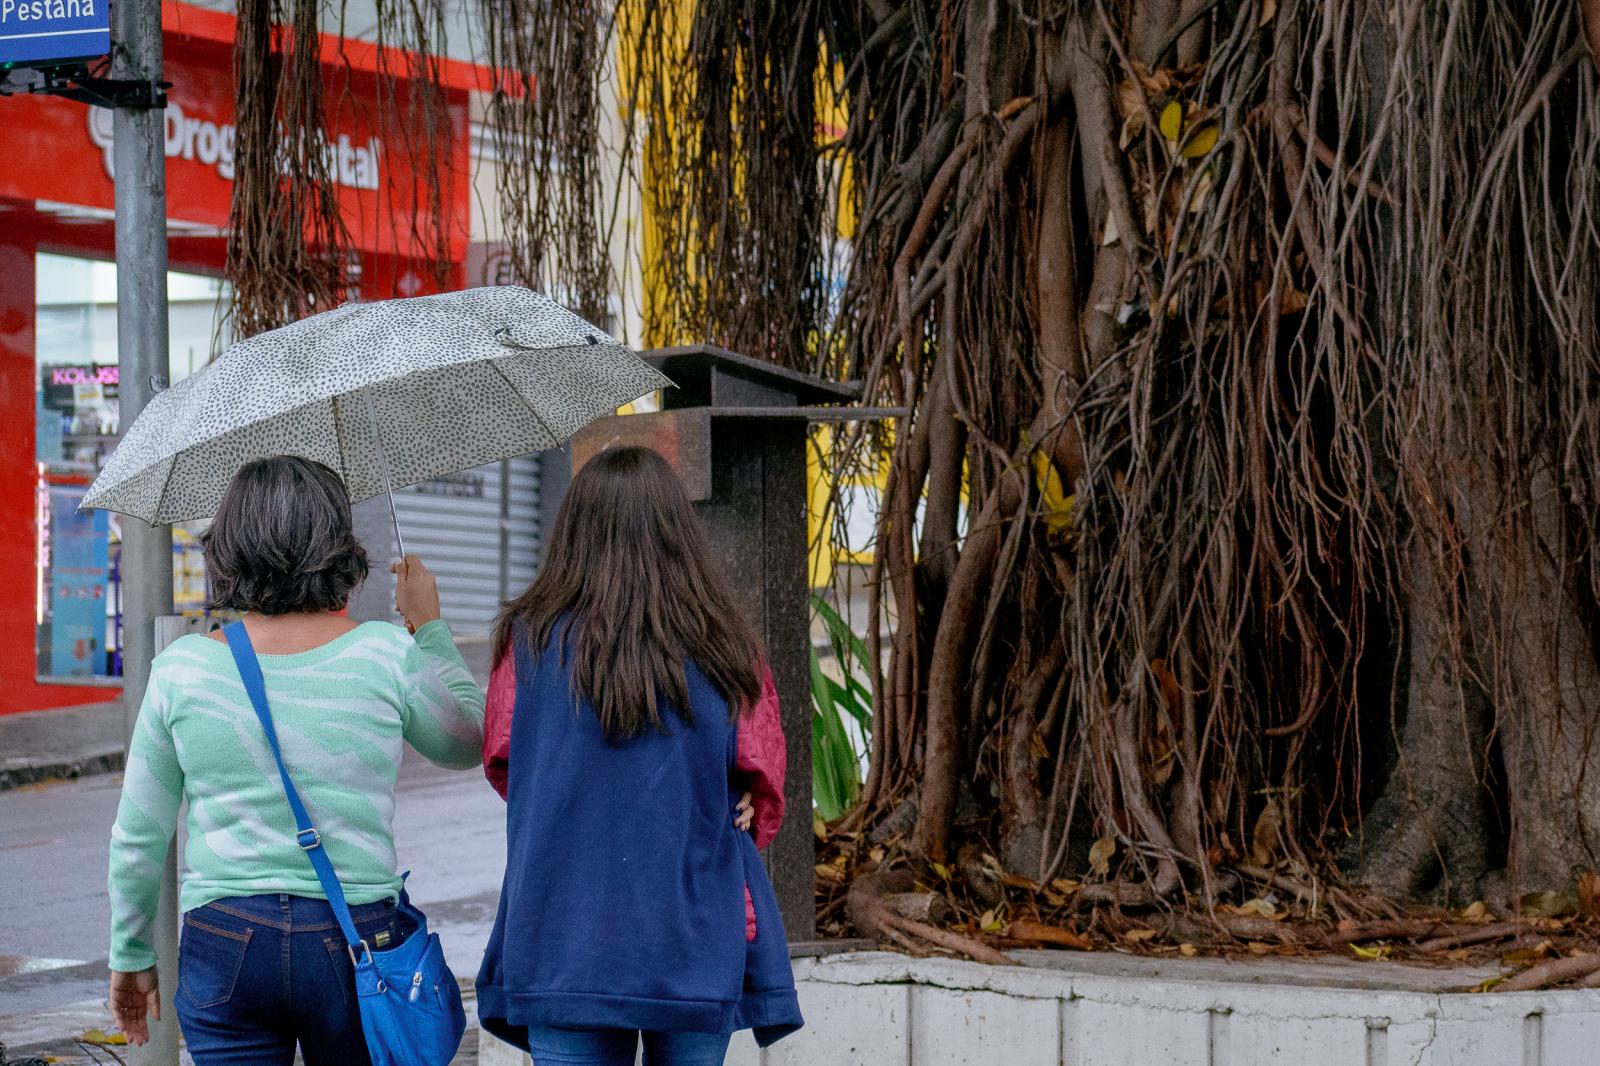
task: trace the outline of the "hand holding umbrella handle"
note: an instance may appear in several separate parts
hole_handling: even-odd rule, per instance
[[[424,625],[441,617],[441,606],[434,575],[414,553],[393,564],[391,570],[396,576],[396,608],[405,620],[409,630],[414,633]]]

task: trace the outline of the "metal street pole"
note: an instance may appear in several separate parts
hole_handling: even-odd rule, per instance
[[[165,155],[165,114],[161,109],[120,107],[114,111],[115,237],[118,293],[119,421],[125,431],[155,394],[165,387],[169,360]],[[171,532],[125,515],[122,519],[123,642],[124,694],[127,731],[131,735],[156,651],[155,618],[173,613]],[[176,848],[169,849],[154,938],[162,997],[161,1022],[150,1024],[151,1042],[132,1056],[138,1066],[178,1066],[178,1028],[172,997],[177,981],[177,922]],[[120,0],[112,6],[112,78],[156,82],[162,79],[161,0]]]

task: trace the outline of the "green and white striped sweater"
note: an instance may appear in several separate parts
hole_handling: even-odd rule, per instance
[[[220,898],[270,893],[326,898],[309,863],[295,841],[295,824],[262,732],[227,646],[207,636],[184,636],[156,658],[133,735],[110,852],[109,885],[112,909],[110,969],[133,972],[155,964],[150,932],[157,908],[161,872],[182,800],[188,800],[180,905],[185,912]],[[395,787],[405,742],[441,766],[463,769],[479,765],[485,700],[442,621],[421,626],[414,637],[391,623],[368,622],[323,646],[300,654],[259,656],[276,729],[284,757],[352,905],[388,898],[400,890],[392,832]]]

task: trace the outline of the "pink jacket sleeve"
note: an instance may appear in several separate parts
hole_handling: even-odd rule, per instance
[[[765,849],[777,834],[785,812],[784,785],[786,766],[786,744],[781,724],[778,700],[770,669],[762,666],[762,697],[738,719],[736,769],[740,782],[752,795],[754,840],[758,848]]]
[[[507,797],[511,727],[516,695],[515,655],[504,654],[493,667],[488,684],[484,724],[483,759],[485,774],[490,783],[503,798]]]

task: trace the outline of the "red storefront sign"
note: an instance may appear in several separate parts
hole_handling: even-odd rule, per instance
[[[36,558],[35,494],[39,483],[33,426],[40,379],[35,350],[35,255],[40,251],[108,259],[112,251],[114,193],[110,164],[111,112],[58,98],[16,96],[0,102],[0,428],[0,714],[116,698],[117,689],[48,683],[36,679]],[[372,45],[322,37],[327,128],[322,149],[336,180],[338,201],[361,262],[360,290],[366,298],[417,294],[438,284],[426,268],[435,252],[427,237],[443,226],[451,269],[445,285],[461,285],[469,237],[471,171],[467,94],[492,87],[490,74],[467,63],[438,61],[447,112],[444,135],[430,151],[422,130],[385,118],[378,102],[385,91],[404,101],[412,86],[381,81],[380,69],[402,70],[405,56],[381,56]],[[172,83],[166,120],[169,251],[174,269],[221,273],[233,183],[234,97],[232,54],[235,23],[232,15],[168,1],[163,4],[164,78]],[[42,383],[54,387],[115,386],[115,367],[61,367]]]
[[[443,226],[450,260],[463,263],[469,236],[470,172],[467,92],[488,77],[470,64],[443,63],[448,136],[431,153],[423,132],[384,114],[378,103],[385,90],[378,76],[378,53],[372,46],[323,36],[325,103],[328,125],[322,147],[354,245],[363,252],[403,259],[427,259],[431,250],[425,237]],[[221,233],[228,221],[233,184],[235,102],[232,63],[234,20],[230,15],[170,2],[163,5],[165,78],[172,83],[166,115],[168,214],[173,221]],[[111,111],[53,97],[12,97],[1,102],[0,139],[9,161],[0,171],[0,197],[109,210],[113,207]],[[437,187],[443,218],[434,217],[432,189]],[[402,84],[392,95],[403,100],[408,91]]]

